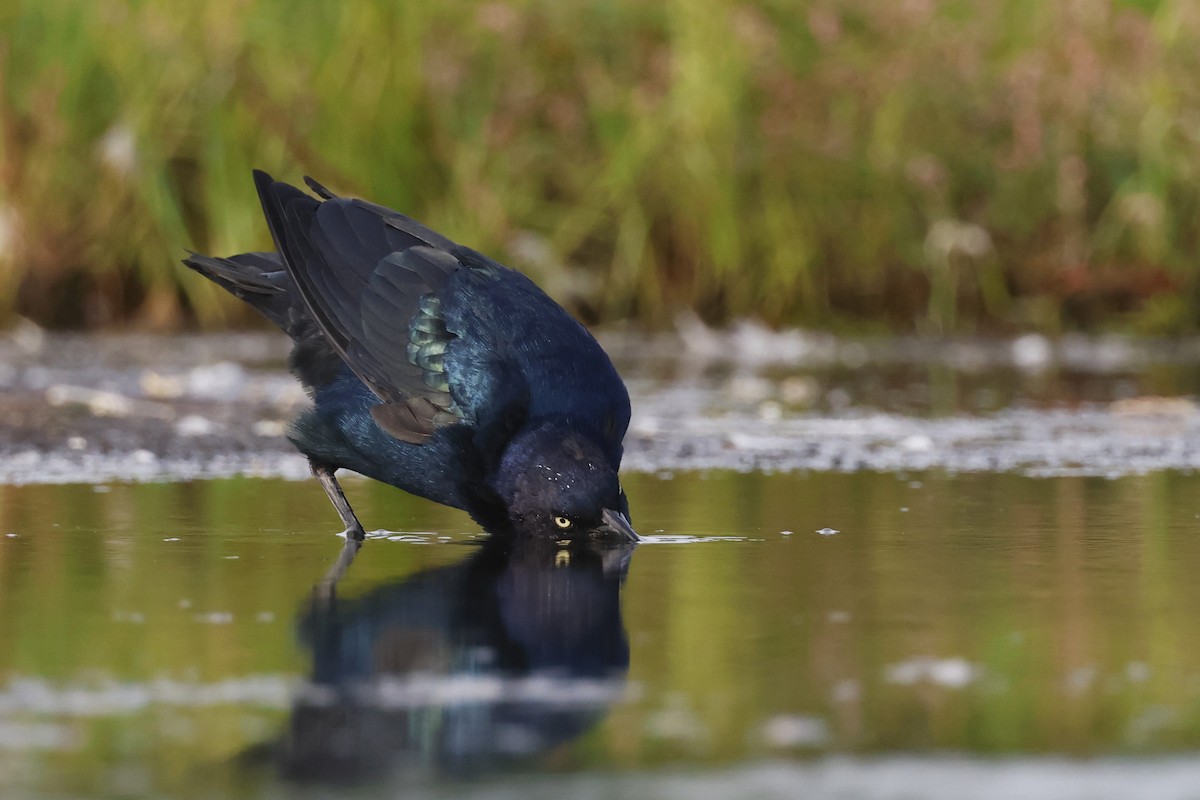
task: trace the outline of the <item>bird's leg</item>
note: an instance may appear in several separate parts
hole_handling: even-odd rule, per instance
[[[310,467],[314,476],[318,479],[338,513],[345,528],[344,532],[347,540],[362,540],[366,537],[364,530],[348,502],[334,474],[334,469],[327,465],[316,462],[310,461]]]

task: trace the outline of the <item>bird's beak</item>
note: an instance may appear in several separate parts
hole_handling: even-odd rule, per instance
[[[616,536],[636,543],[641,539],[631,526],[630,521],[623,513],[609,509],[604,509],[602,513],[603,524],[601,529]]]

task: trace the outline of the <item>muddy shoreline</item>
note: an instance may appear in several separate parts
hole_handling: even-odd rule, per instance
[[[1200,470],[1200,415],[1193,397],[1194,375],[1200,374],[1200,340],[1157,342],[1115,339],[976,341],[916,340],[852,341],[800,333],[777,334],[744,325],[728,333],[693,329],[649,338],[613,330],[601,337],[629,383],[635,412],[626,443],[625,470],[656,473],[692,470],[1018,472],[1030,475],[1085,475],[1111,477],[1160,470]],[[308,467],[283,436],[287,423],[308,401],[285,370],[286,341],[272,333],[161,336],[122,334],[95,336],[59,335],[24,327],[0,337],[0,484],[184,480],[242,475],[305,479]],[[948,381],[955,399],[949,404],[937,400]]]

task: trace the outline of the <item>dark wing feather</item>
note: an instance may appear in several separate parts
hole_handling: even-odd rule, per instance
[[[361,322],[363,341],[387,373],[398,381],[403,376],[403,383],[397,386],[408,396],[425,396],[437,405],[450,406],[442,397],[448,393],[436,390],[426,378],[445,371],[440,359],[448,343],[449,333],[444,333],[440,342],[434,341],[423,346],[413,347],[413,324],[422,317],[421,298],[431,293],[430,287],[442,287],[452,272],[460,268],[459,262],[447,253],[426,247],[414,247],[399,253],[393,253],[381,260],[361,296]]]
[[[397,244],[395,239],[391,239],[394,251],[421,244],[449,251],[454,249],[458,246],[452,241],[407,216],[386,207],[365,200],[355,199],[354,205],[374,211],[386,224],[412,240]],[[310,176],[305,176],[304,181],[314,193],[325,200],[338,199],[337,195]],[[259,174],[266,175],[256,170],[256,181]],[[265,177],[270,180],[270,176]]]
[[[304,176],[303,180],[308,187],[316,194],[323,199],[327,200],[336,198],[338,196],[318,182],[313,178],[309,176]]]
[[[461,420],[462,412],[455,405],[445,361],[445,351],[452,337],[441,320],[438,293],[463,265],[447,249],[455,244],[409,218],[381,206],[358,200],[340,198],[310,179],[309,186],[326,200],[322,202],[256,171],[255,177],[265,214],[286,268],[319,327],[342,359],[384,403],[371,411],[377,423],[399,440],[420,444],[438,427]]]

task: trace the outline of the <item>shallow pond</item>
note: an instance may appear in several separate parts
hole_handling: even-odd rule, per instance
[[[237,479],[172,483],[0,487],[0,797],[29,797],[840,797],[1189,797],[1200,787],[1200,766],[1190,756],[1200,745],[1200,475],[1170,471],[1115,478],[943,472],[808,472],[773,474],[712,471],[626,477],[634,521],[647,540],[634,550],[492,553],[467,517],[363,480],[346,481],[364,524],[398,531],[367,542],[336,586],[319,585],[340,554],[335,515],[313,481]]]

